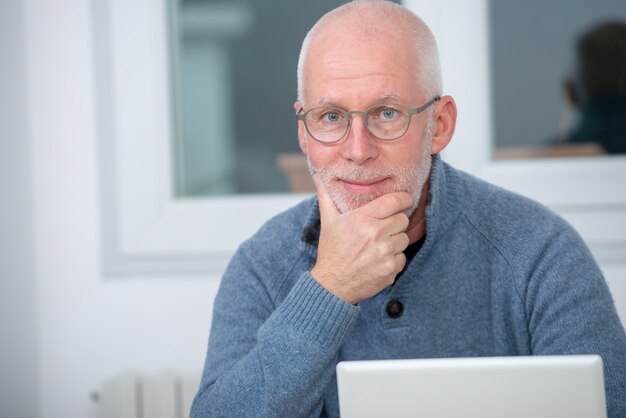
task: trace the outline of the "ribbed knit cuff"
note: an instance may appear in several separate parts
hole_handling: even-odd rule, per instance
[[[278,308],[277,312],[284,322],[292,326],[297,330],[320,342],[323,346],[341,345],[345,336],[358,315],[359,308],[344,301],[328,291],[317,282],[307,271],[301,276],[283,302]]]

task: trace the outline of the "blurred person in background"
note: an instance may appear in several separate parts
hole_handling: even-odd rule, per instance
[[[579,111],[580,120],[575,128],[563,135],[558,142],[563,143],[576,144],[597,143],[608,154],[626,154],[626,22],[606,22],[594,27],[580,36],[576,45],[576,67],[574,76],[565,83],[566,96],[571,105]]]

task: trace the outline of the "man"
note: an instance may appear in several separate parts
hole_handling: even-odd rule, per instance
[[[442,95],[437,50],[431,32],[417,17],[397,4],[378,1],[356,1],[329,12],[311,29],[303,44],[299,65],[299,98],[295,105],[300,145],[308,160],[319,195],[273,218],[238,249],[224,276],[216,300],[204,374],[191,416],[339,416],[334,369],[339,360],[598,353],[604,358],[609,410],[612,416],[626,415],[626,338],[602,275],[581,239],[564,221],[537,204],[487,184],[445,165],[438,155],[453,135],[457,113],[453,98]]]

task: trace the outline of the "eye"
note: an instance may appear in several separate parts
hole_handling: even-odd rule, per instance
[[[341,110],[334,108],[328,108],[324,109],[320,109],[320,110],[315,119],[320,123],[327,125],[334,125],[341,124],[345,120],[345,116]]]
[[[340,114],[334,111],[328,111],[322,116],[325,121],[335,123],[333,122],[337,122],[340,118]]]
[[[397,113],[395,109],[387,107],[388,108],[383,108],[380,112],[381,119],[390,120],[396,117]]]

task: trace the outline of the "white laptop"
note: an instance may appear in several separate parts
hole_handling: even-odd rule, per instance
[[[340,362],[337,366],[337,374],[340,414],[342,418],[391,417],[461,418],[606,418],[606,410],[602,358],[595,355],[576,356],[542,356],[401,360],[355,361]]]

